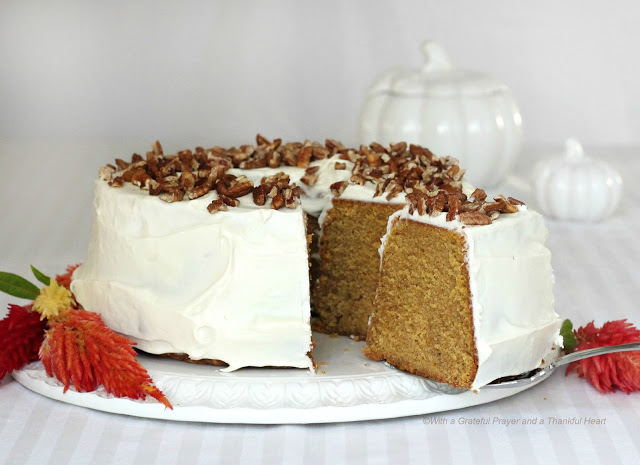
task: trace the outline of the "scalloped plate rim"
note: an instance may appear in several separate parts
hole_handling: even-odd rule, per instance
[[[82,407],[100,411],[152,419],[209,423],[264,424],[301,424],[346,422],[389,419],[454,410],[487,403],[509,397],[532,387],[548,378],[553,372],[533,384],[516,388],[492,389],[482,389],[451,395],[434,390],[430,381],[389,367],[375,366],[379,371],[372,373],[354,373],[352,379],[345,375],[336,375],[287,378],[286,373],[274,369],[275,377],[261,376],[249,376],[233,377],[231,373],[225,373],[224,377],[216,378],[214,370],[205,378],[192,374],[172,373],[172,367],[179,366],[181,372],[197,367],[194,372],[203,371],[202,365],[189,366],[174,360],[156,358],[148,369],[157,386],[163,390],[174,406],[174,410],[166,409],[154,400],[136,401],[125,398],[116,398],[105,393],[103,388],[90,392],[76,392],[72,387],[64,394],[62,384],[52,378],[48,378],[41,363],[36,362],[12,373],[17,382],[34,392],[49,398]],[[338,396],[342,385],[342,392],[360,384],[360,395],[369,387],[368,382],[378,383],[378,387],[389,390],[388,396],[398,395],[394,388],[388,386],[389,380],[395,380],[401,388],[406,387],[414,397],[427,396],[426,398],[413,398],[391,397],[381,402],[358,398],[350,405],[341,405],[332,396],[330,405],[321,399],[315,399],[303,408],[287,405],[287,399],[276,398],[276,403],[284,404],[276,407],[251,403],[246,399],[234,400],[241,406],[217,407],[210,405],[186,405],[174,401],[162,383],[177,383],[175,395],[184,394],[184,389],[180,390],[180,383],[186,381],[203,384],[212,391],[219,388],[236,392],[235,385],[246,385],[245,391],[256,392],[260,395],[268,395],[271,386],[258,386],[262,382],[274,382],[285,394],[293,388],[313,384],[312,388],[321,391],[321,385],[327,385],[332,390],[329,395]],[[362,344],[341,336],[329,348],[329,358],[334,354],[337,358],[334,364],[340,370],[340,362],[346,360],[353,364],[382,363],[368,361],[358,350],[350,354],[344,348]],[[139,359],[143,365],[149,365],[149,358],[143,355]]]

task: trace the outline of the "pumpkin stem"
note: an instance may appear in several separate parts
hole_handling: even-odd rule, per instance
[[[580,160],[584,158],[584,151],[582,146],[578,140],[572,138],[568,138],[565,142],[566,151],[565,152],[567,159],[571,161],[576,161]]]

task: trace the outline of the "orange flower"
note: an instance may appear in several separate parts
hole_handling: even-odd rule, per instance
[[[57,275],[55,279],[58,283],[68,289],[70,289],[70,285],[73,272],[81,265],[78,264],[74,265],[69,265],[67,268],[65,274]]]
[[[148,394],[172,410],[172,406],[159,389],[154,386],[148,372],[136,360],[136,354],[132,347],[133,342],[115,333],[104,324],[99,315],[83,310],[70,309],[54,320],[49,321],[44,341],[40,349],[40,357],[49,376],[54,376],[63,383],[65,392],[72,384],[78,392],[95,390],[99,385],[103,385],[106,391],[117,397],[128,397],[134,399],[144,399]]]

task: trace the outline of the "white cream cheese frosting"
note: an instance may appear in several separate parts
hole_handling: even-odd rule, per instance
[[[447,221],[444,213],[434,217],[428,215],[410,214],[407,206],[390,217],[387,233],[383,238],[380,253],[382,261],[385,244],[395,219],[412,220],[455,231],[463,236],[467,247],[466,258],[468,268],[476,346],[478,355],[478,369],[472,388],[477,389],[501,377],[515,375],[537,368],[554,346],[562,347],[562,338],[559,334],[561,321],[554,310],[554,300],[552,290],[554,280],[550,252],[544,245],[547,233],[542,216],[522,205],[517,213],[502,215],[490,225],[472,226],[462,224],[459,220]]]
[[[301,208],[276,210],[256,207],[249,196],[242,198],[240,207],[210,215],[206,207],[218,195],[214,192],[189,202],[165,203],[127,182],[122,188],[113,188],[98,179],[95,186],[95,209],[90,243],[86,261],[74,272],[72,289],[79,303],[89,310],[100,313],[107,326],[133,339],[139,348],[150,353],[184,353],[193,359],[219,359],[229,364],[228,371],[249,366],[287,366],[314,369],[308,354],[311,348],[308,260],[306,233]]]

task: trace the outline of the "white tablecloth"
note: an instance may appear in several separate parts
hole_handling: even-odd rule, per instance
[[[328,463],[506,463],[536,464],[551,463],[640,463],[640,394],[602,394],[574,375],[565,377],[562,371],[532,389],[497,402],[456,411],[390,420],[318,425],[249,426],[167,422],[99,412],[51,400],[28,390],[7,376],[0,386],[0,463],[17,464],[156,463],[160,464],[205,463]],[[3,177],[0,199],[0,269],[28,276],[30,263],[52,275],[84,259],[90,226],[93,181],[98,166],[141,148],[110,144],[0,141],[0,171]],[[640,326],[640,274],[637,269],[640,247],[636,236],[640,230],[640,149],[605,149],[597,151],[622,172],[626,192],[616,215],[599,224],[573,224],[548,220],[549,239],[556,279],[556,309],[561,316],[571,318],[576,325],[625,318]],[[503,188],[504,192],[536,205],[524,181],[531,165],[531,158],[523,160]],[[1,308],[17,300],[3,294],[0,298]]]

